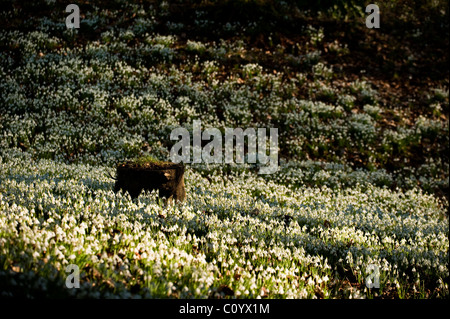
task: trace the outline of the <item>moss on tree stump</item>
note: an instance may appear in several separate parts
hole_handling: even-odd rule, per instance
[[[117,167],[115,188],[115,192],[121,190],[129,193],[132,198],[138,197],[143,190],[148,191],[159,190],[159,196],[164,197],[170,201],[184,201],[186,197],[184,181],[184,168],[183,164],[177,164],[169,162],[162,162],[146,158],[120,163]]]

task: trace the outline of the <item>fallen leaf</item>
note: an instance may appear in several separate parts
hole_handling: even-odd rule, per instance
[[[20,266],[12,266],[12,269],[13,271],[18,273],[22,271],[21,270]]]

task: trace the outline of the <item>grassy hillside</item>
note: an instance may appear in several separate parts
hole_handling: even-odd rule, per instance
[[[65,1],[35,1],[27,5],[14,1],[5,1],[0,18],[0,279],[2,296],[196,298],[448,298],[448,186],[449,180],[448,1],[388,1],[380,3],[381,29],[367,29],[363,4],[359,1],[320,1],[312,6],[303,1],[135,1],[80,1],[81,28],[66,29]],[[280,169],[273,175],[258,175],[258,164],[187,164],[185,178],[187,197],[185,203],[167,206],[152,192],[133,200],[125,193],[113,193],[116,163],[148,155],[161,162],[169,159],[171,131],[180,126],[192,131],[193,120],[201,120],[203,128],[278,128]],[[80,289],[66,289],[66,268],[71,263],[81,268]],[[380,267],[380,289],[368,289],[365,283],[371,263]]]

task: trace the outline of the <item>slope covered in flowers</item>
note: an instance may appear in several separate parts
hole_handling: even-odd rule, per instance
[[[253,42],[265,21],[232,21],[219,25],[200,7],[190,12],[196,19],[180,21],[175,7],[163,2],[147,6],[117,2],[109,7],[82,5],[81,29],[66,29],[64,5],[48,0],[29,8],[13,3],[1,13],[8,23],[0,32],[0,280],[2,296],[146,297],[195,298],[269,298],[448,297],[448,161],[448,85],[443,78],[434,79],[433,86],[421,86],[424,98],[410,103],[383,92],[383,81],[361,74],[348,78],[341,65],[355,49],[318,24],[296,25],[299,43],[286,42],[282,36],[263,32],[263,47]],[[166,206],[155,194],[143,194],[133,201],[127,194],[112,192],[115,163],[147,153],[166,161],[171,145],[170,132],[181,125],[192,131],[193,119],[201,119],[203,127],[278,127],[280,167],[276,174],[259,176],[255,165],[188,165],[185,177],[187,200],[184,204]],[[79,265],[81,289],[65,288],[66,265]],[[369,290],[364,283],[371,263],[380,266],[380,290]]]

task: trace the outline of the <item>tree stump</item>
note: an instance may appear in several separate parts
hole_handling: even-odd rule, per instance
[[[180,202],[184,201],[186,197],[184,181],[184,165],[167,162],[146,162],[142,163],[130,162],[120,163],[117,167],[116,174],[115,192],[121,190],[129,193],[132,198],[136,198],[141,194],[142,190],[149,191],[159,189],[159,197],[164,197],[169,201],[173,200]]]

